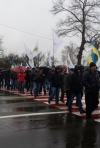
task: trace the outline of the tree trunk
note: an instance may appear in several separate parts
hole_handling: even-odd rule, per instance
[[[82,8],[83,14],[83,22],[82,26],[83,24],[82,36],[82,40],[79,52],[78,59],[78,65],[81,65],[82,54],[84,49],[84,46],[86,42],[85,41],[85,22],[86,20],[84,10],[85,9],[83,4],[83,10]]]
[[[76,64],[81,65],[82,53],[84,49],[85,48],[81,45],[79,53],[77,57],[78,59],[78,63]]]

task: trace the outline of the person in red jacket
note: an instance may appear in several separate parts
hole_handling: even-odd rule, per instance
[[[22,69],[20,69],[20,73],[18,73],[17,78],[18,78],[19,86],[20,93],[24,93],[25,80],[25,74]]]

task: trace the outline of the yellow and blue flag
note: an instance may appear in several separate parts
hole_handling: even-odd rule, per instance
[[[95,45],[95,42],[91,40],[90,41],[90,42],[92,46],[92,52],[93,52],[91,56],[88,57],[88,63],[90,64],[92,62],[96,63],[100,57],[99,53]]]
[[[90,41],[90,42],[92,46],[92,52],[97,55],[98,59],[100,57],[99,53],[95,45],[95,42],[91,40]]]
[[[13,68],[17,65],[13,62],[12,61],[11,68]]]
[[[88,59],[88,60],[89,65],[92,61],[93,63],[92,56],[89,56]]]

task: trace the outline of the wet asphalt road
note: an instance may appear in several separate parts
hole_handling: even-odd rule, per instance
[[[47,105],[43,103],[35,101],[30,98],[24,97],[7,92],[3,91],[0,91],[0,148],[100,148],[100,123],[93,121],[87,121],[78,116],[68,113],[62,113],[56,114],[57,112],[61,112],[61,110]],[[36,113],[42,113],[51,112],[55,112],[55,114],[39,115],[35,115],[19,117],[19,115],[23,114]],[[8,115],[18,115],[18,117],[11,117]]]

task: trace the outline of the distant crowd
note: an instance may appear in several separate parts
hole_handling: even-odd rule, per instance
[[[92,112],[98,107],[99,101],[98,97],[99,97],[100,80],[100,76],[95,63],[91,62],[88,68],[86,69],[81,65],[76,65],[75,68],[67,69],[67,66],[54,66],[50,69],[46,67],[40,67],[42,68],[37,67],[30,70],[29,68],[24,72],[21,68],[19,73],[18,73],[10,69],[6,70],[1,70],[0,73],[0,90],[3,86],[4,87],[8,90],[17,90],[21,93],[25,93],[25,90],[31,93],[31,95],[34,95],[34,98],[38,98],[40,93],[43,92],[45,96],[46,94],[47,96],[47,91],[49,91],[48,100],[49,105],[53,99],[55,99],[55,103],[59,105],[59,101],[65,103],[68,108],[69,112],[72,112],[72,103],[75,97],[76,97],[76,104],[79,108],[80,113],[86,113],[86,118],[88,119],[92,119]],[[83,109],[82,101],[83,93],[84,92],[85,92],[85,96],[86,110]],[[68,101],[64,102],[64,96],[66,93],[67,100]]]

